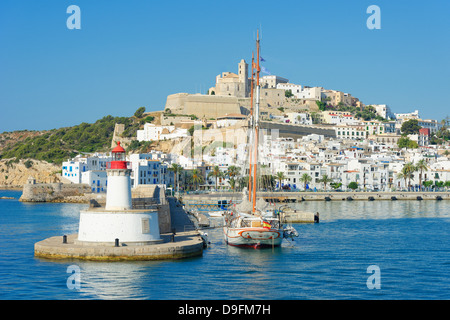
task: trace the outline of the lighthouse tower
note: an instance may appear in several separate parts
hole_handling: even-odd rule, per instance
[[[124,148],[120,146],[120,142],[118,142],[116,147],[112,151],[112,161],[107,163],[107,177],[108,184],[106,202],[106,210],[128,210],[132,208],[131,185],[130,177],[131,171],[125,158],[126,154]]]
[[[101,244],[113,244],[117,242],[117,238],[122,244],[133,245],[146,245],[161,242],[157,207],[137,210],[132,207],[130,175],[131,171],[129,164],[125,158],[125,150],[118,144],[112,151],[112,161],[107,163],[107,180],[108,184],[105,207],[90,208],[80,212],[80,217],[78,238],[75,242],[82,245]]]

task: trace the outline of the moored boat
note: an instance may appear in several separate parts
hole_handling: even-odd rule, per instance
[[[252,214],[239,213],[234,215],[228,215],[225,217],[226,225],[223,229],[225,242],[229,245],[241,247],[248,247],[259,248],[280,246],[284,238],[292,238],[298,236],[297,230],[290,226],[283,226],[279,218],[275,212],[266,212],[258,215]]]

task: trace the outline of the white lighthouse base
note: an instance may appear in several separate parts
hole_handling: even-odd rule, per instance
[[[159,227],[158,215],[158,211],[138,210],[116,211],[109,211],[99,208],[99,210],[80,211],[80,218],[77,244],[90,244],[88,245],[110,243],[114,244],[117,238],[121,244],[125,243],[136,245],[140,244],[144,245],[161,242]]]

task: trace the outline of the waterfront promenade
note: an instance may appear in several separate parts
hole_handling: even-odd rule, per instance
[[[400,200],[413,200],[417,201],[424,200],[450,200],[450,191],[442,192],[408,192],[404,191],[388,192],[342,192],[330,191],[328,192],[258,192],[257,197],[263,198],[269,202],[290,202],[313,201],[344,201],[361,200],[366,201],[387,200],[391,201]],[[231,200],[239,202],[242,198],[242,193],[238,192],[209,192],[211,193],[195,194],[183,194],[183,201],[196,201],[205,202],[223,200]]]

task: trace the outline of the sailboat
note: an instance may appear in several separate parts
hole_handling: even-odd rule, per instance
[[[280,212],[273,210],[262,210],[257,208],[256,193],[257,185],[258,145],[259,123],[259,108],[260,92],[259,75],[261,70],[260,65],[260,47],[259,32],[257,32],[256,48],[257,54],[256,65],[254,59],[254,54],[252,54],[251,99],[250,117],[249,154],[249,170],[248,201],[251,205],[250,213],[243,212],[242,210],[236,210],[225,215],[225,220],[226,224],[223,228],[225,242],[229,245],[243,247],[251,247],[256,248],[280,246],[284,238],[293,239],[298,236],[298,232],[291,226],[284,226],[281,219]],[[256,98],[255,109],[253,109],[253,90],[255,74],[256,76]]]

